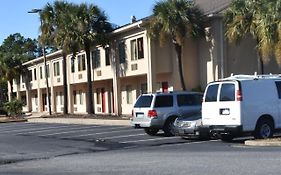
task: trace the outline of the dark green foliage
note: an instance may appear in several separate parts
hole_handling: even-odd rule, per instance
[[[21,114],[22,112],[22,108],[24,105],[24,103],[22,101],[15,99],[11,101],[4,104],[4,109],[8,114],[10,116],[17,116]]]

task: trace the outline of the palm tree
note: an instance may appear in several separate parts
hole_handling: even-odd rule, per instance
[[[260,69],[262,74],[264,73],[264,63],[269,62],[271,55],[275,52],[276,59],[279,65],[281,65],[281,61],[279,61],[281,58],[280,50],[278,56],[278,48],[280,48],[280,38],[278,38],[278,27],[280,30],[280,20],[281,14],[280,0],[254,0],[235,0],[226,11],[224,15],[225,22],[226,26],[226,35],[230,42],[238,42],[242,40],[246,35],[250,34],[256,39],[259,58],[258,59]],[[275,5],[279,3],[279,6]]]
[[[76,53],[79,49],[77,43],[72,39],[75,35],[75,31],[76,27],[73,22],[73,18],[76,14],[76,5],[62,1],[55,1],[53,5],[48,3],[44,8],[40,14],[40,17],[42,21],[41,32],[42,30],[41,42],[46,43],[50,45],[56,46],[58,49],[62,49],[63,65],[63,79],[64,105],[64,109],[63,113],[66,114],[68,113],[67,80],[66,64],[66,60],[67,54],[71,52]]]
[[[94,113],[93,98],[92,93],[91,68],[90,64],[91,60],[90,56],[91,46],[92,45],[96,46],[99,45],[105,46],[108,42],[108,35],[107,35],[112,29],[111,24],[106,20],[108,20],[104,12],[99,9],[100,8],[92,4],[88,5],[84,3],[83,3],[81,4],[80,4],[77,16],[75,23],[77,27],[76,39],[78,42],[81,48],[86,51],[87,69],[87,111],[89,114]]]
[[[182,50],[184,45],[184,41],[186,37],[191,38],[197,38],[205,35],[204,28],[204,18],[203,14],[192,2],[185,0],[162,0],[164,1],[157,2],[154,7],[152,17],[148,25],[148,34],[153,38],[160,40],[160,45],[162,45],[167,39],[171,39],[177,54],[178,66],[179,73],[182,90],[186,90],[186,86],[184,80],[183,72],[182,67]]]

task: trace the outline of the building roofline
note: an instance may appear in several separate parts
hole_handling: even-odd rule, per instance
[[[38,57],[32,60],[28,61],[24,63],[23,64],[23,65],[27,65],[32,64],[36,62],[39,62],[44,60],[44,56],[40,56],[42,57]],[[47,60],[48,58],[62,53],[62,50],[57,50],[59,51],[56,51],[52,53],[46,55]]]

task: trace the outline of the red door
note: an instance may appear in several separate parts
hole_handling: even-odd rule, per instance
[[[162,82],[162,92],[168,92],[168,82]]]
[[[102,97],[102,112],[105,113],[106,111],[106,96],[104,88],[101,89]]]

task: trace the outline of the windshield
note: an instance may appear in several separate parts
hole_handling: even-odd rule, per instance
[[[151,101],[152,103],[153,96],[140,96],[136,102],[134,106],[135,107],[150,107],[151,105]]]

